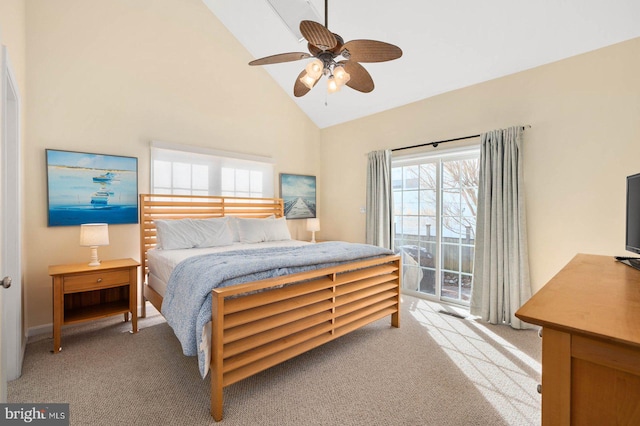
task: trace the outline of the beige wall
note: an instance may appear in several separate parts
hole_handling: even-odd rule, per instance
[[[25,81],[26,29],[25,18],[26,0],[2,0],[0,3],[0,42],[7,47],[10,59],[16,75],[17,82],[23,97],[25,92]]]
[[[364,215],[359,210],[365,203],[366,153],[373,150],[408,146],[431,141],[476,134],[493,129],[528,124],[534,126],[525,132],[525,175],[531,272],[534,290],[538,290],[577,252],[611,255],[624,254],[625,200],[625,177],[640,171],[640,38],[633,40],[544,66],[431,98],[389,111],[323,130],[321,165],[323,188],[319,204],[321,217],[335,219],[324,221],[320,238],[365,241]],[[450,143],[436,148],[443,150],[463,144]]]
[[[140,192],[149,192],[149,142],[153,140],[202,146],[223,150],[274,157],[277,172],[317,174],[320,131],[262,69],[246,66],[252,58],[200,0],[161,0],[145,1],[115,0],[30,0],[27,4],[27,31],[28,132],[26,152],[26,280],[29,328],[50,324],[52,319],[50,278],[47,273],[47,265],[82,262],[89,257],[88,249],[78,246],[79,227],[47,227],[45,148],[93,152],[138,157]],[[99,249],[102,258],[139,257],[137,225],[110,226],[110,245]],[[294,235],[303,232],[299,221],[292,226]]]

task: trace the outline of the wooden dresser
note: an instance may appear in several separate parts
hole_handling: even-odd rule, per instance
[[[640,425],[640,271],[615,261],[612,257],[578,254],[516,313],[517,317],[527,322],[542,326],[542,425]]]

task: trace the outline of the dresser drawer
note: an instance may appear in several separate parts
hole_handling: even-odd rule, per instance
[[[64,276],[63,291],[65,293],[70,293],[95,290],[126,285],[129,283],[129,269],[122,269],[124,270],[106,271],[100,271]]]

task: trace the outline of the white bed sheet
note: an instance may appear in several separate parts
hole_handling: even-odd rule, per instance
[[[162,250],[152,249],[147,252],[148,263],[150,276],[148,284],[156,291],[164,297],[166,286],[173,270],[180,262],[190,257],[212,253],[219,253],[237,250],[257,249],[279,247],[289,247],[305,245],[310,243],[305,241],[293,240],[286,240],[284,241],[265,242],[249,244],[245,243],[235,243],[231,245],[206,248],[180,249],[174,250]]]

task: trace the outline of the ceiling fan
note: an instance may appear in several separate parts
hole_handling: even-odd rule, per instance
[[[309,53],[301,52],[292,52],[273,55],[251,61],[249,65],[266,65],[300,60],[310,58],[314,58],[297,77],[294,86],[294,96],[301,97],[308,93],[317,83],[323,75],[327,76],[329,94],[337,91],[344,85],[361,92],[368,93],[374,89],[374,83],[369,73],[360,63],[383,62],[393,60],[402,56],[402,50],[397,46],[379,41],[362,39],[349,41],[345,43],[342,37],[328,30],[328,0],[325,0],[325,25],[309,20],[300,21],[300,31],[307,41]]]

